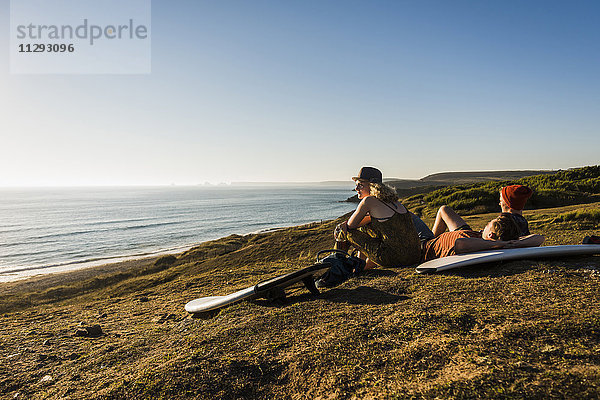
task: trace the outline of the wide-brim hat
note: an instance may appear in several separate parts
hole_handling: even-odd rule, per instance
[[[365,180],[371,183],[382,183],[382,174],[380,170],[376,168],[372,167],[362,167],[359,172],[358,176],[351,178],[354,180]]]

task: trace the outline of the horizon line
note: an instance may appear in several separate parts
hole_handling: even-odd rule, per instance
[[[151,183],[99,184],[36,184],[14,185],[0,185],[0,189],[36,189],[53,188],[57,189],[62,188],[107,188],[144,187],[148,188],[169,187],[215,187],[248,186],[268,186],[283,185],[287,186],[314,185],[339,185],[352,184],[352,179],[346,180],[301,181],[237,181],[213,183],[209,182],[197,183]],[[421,181],[428,177],[441,174],[482,173],[487,173],[494,172],[498,173],[525,172],[556,172],[586,167],[588,166],[580,166],[576,167],[551,169],[526,169],[504,170],[479,170],[457,171],[447,171],[431,173],[420,178],[408,178],[384,177],[384,181]]]

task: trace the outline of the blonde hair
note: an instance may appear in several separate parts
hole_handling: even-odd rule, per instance
[[[370,191],[370,195],[374,196],[378,199],[386,203],[395,203],[398,199],[398,195],[395,189],[389,186],[382,183],[369,183]]]

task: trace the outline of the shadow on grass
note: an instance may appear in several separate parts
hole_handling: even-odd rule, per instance
[[[504,262],[502,261],[464,267],[436,273],[447,276],[455,276],[469,279],[470,278],[479,278],[486,277],[490,278],[495,277],[504,277],[522,274],[528,271],[536,268],[537,260],[518,260]]]
[[[370,269],[365,271],[360,275],[362,276],[375,277],[393,277],[398,275],[398,273],[394,271],[386,269]]]
[[[339,303],[373,305],[379,305],[392,304],[401,301],[408,300],[410,297],[390,293],[376,289],[364,286],[360,286],[353,289],[332,289],[322,294],[320,298],[333,303]]]
[[[585,255],[576,256],[554,257],[503,261],[488,263],[477,265],[464,267],[432,274],[433,275],[455,276],[469,279],[486,277],[488,278],[513,276],[525,273],[536,269],[543,265],[548,266],[549,263],[559,264],[561,267],[565,267],[569,269],[577,269],[581,268],[582,264],[596,264],[600,265],[600,257]]]
[[[258,299],[251,300],[252,303],[265,307],[285,307],[296,303],[312,301],[319,299],[334,303],[359,304],[368,305],[380,305],[391,304],[408,299],[410,297],[393,294],[376,289],[364,286],[360,286],[353,289],[348,289],[336,288],[325,290],[318,296],[308,293],[303,293],[299,295],[293,295],[294,291],[284,298],[276,300]]]

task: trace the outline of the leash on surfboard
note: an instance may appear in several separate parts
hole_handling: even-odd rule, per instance
[[[317,262],[312,265],[290,273],[282,275],[235,292],[228,295],[218,296],[209,296],[198,298],[186,303],[185,310],[199,318],[210,318],[218,313],[220,309],[240,301],[260,298],[264,298],[270,301],[280,301],[286,298],[285,289],[301,282],[313,295],[320,295],[320,288],[326,287],[330,288],[361,272],[364,267],[364,261],[343,251],[337,250],[324,250],[317,253]],[[327,269],[319,278],[315,280],[315,275]],[[329,254],[323,258],[323,254]]]
[[[342,283],[348,279],[360,275],[364,269],[366,262],[355,255],[357,253],[356,249],[352,254],[339,250],[325,250],[317,254],[317,262],[328,262],[332,266],[315,282],[316,288],[332,288]],[[320,255],[326,253],[330,253],[329,255],[321,260]]]
[[[320,295],[320,289],[334,287],[353,276],[357,276],[364,268],[365,262],[356,256],[349,254],[345,251],[336,249],[326,249],[318,252],[316,258],[316,263],[309,267],[308,275],[305,268],[258,284],[254,286],[254,292],[259,297],[267,299],[269,301],[280,301],[286,298],[287,282],[293,281],[301,275],[306,274],[297,282],[302,282],[305,288],[314,295]],[[319,278],[315,279],[314,275],[326,268],[328,269]],[[296,293],[299,288],[290,293]]]

